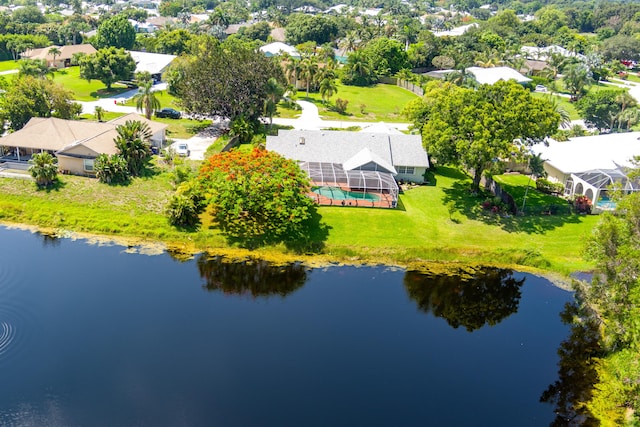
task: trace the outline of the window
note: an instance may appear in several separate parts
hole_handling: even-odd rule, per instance
[[[94,159],[83,159],[84,167],[84,171],[89,172],[94,172]]]
[[[407,174],[411,175],[414,174],[414,167],[404,166],[398,166],[397,168],[398,174]]]

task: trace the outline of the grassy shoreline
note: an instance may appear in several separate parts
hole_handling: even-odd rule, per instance
[[[0,222],[6,224],[25,224],[57,236],[96,236],[121,243],[127,246],[161,247],[175,253],[189,254],[208,252],[235,258],[256,257],[275,262],[300,261],[311,266],[336,263],[353,264],[383,264],[415,269],[425,269],[429,263],[443,263],[447,265],[478,264],[506,267],[548,276],[566,277],[572,272],[589,270],[593,267],[582,258],[583,240],[597,222],[597,217],[585,216],[501,217],[477,210],[481,200],[469,197],[466,177],[455,170],[443,168],[432,178],[436,185],[418,187],[401,193],[399,208],[394,210],[361,208],[319,207],[318,211],[327,230],[317,242],[322,249],[314,253],[295,253],[280,245],[251,251],[228,245],[225,239],[217,230],[203,227],[197,232],[181,231],[170,226],[164,215],[164,205],[173,191],[169,171],[161,171],[152,177],[135,179],[129,186],[107,186],[92,179],[62,175],[58,188],[38,191],[32,181],[5,178],[0,180]]]

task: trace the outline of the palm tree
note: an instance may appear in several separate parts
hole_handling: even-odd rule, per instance
[[[301,70],[300,65],[300,61],[293,58],[290,58],[285,64],[285,70],[284,68],[285,75],[288,81],[292,86],[296,87],[297,81]]]
[[[630,95],[629,92],[625,91],[616,95],[615,102],[619,105],[621,109],[621,113],[624,113],[627,108],[636,106],[637,102],[635,98]]]
[[[310,85],[314,80],[318,71],[318,65],[315,58],[304,58],[300,63],[300,68],[301,70],[300,75],[305,82],[306,88],[306,93],[307,99],[309,96]]]
[[[55,68],[55,61],[57,57],[61,55],[61,53],[62,53],[60,49],[56,47],[52,47],[48,50],[48,54],[52,55],[53,57],[53,64]]]
[[[447,73],[444,80],[452,83],[458,86],[468,88],[478,88],[479,84],[474,74],[470,72],[463,68],[463,69],[458,70]]]
[[[340,41],[339,46],[346,53],[348,53],[357,50],[360,42],[358,34],[355,30],[351,30],[346,33],[344,38]]]
[[[127,162],[128,168],[131,175],[135,176],[139,175],[142,170],[144,163],[151,155],[151,151],[149,141],[152,135],[148,125],[139,121],[134,121],[128,120],[125,124],[117,127],[116,130],[118,134],[114,140],[120,155],[124,157]]]
[[[621,124],[626,122],[626,128],[629,129],[640,121],[640,109],[636,108],[637,107],[633,107],[625,110],[620,113],[619,119]]]
[[[351,70],[357,74],[361,78],[366,76],[370,74],[372,70],[369,62],[366,56],[360,53],[362,52],[357,51],[348,56],[348,64]]]
[[[136,103],[136,107],[137,111],[144,111],[145,116],[149,121],[153,113],[161,108],[161,105],[159,100],[156,96],[153,90],[153,81],[147,80],[142,83],[139,88],[138,93],[133,97]]]
[[[36,181],[36,184],[41,187],[45,187],[51,185],[56,180],[58,168],[57,167],[57,159],[47,152],[42,152],[33,155],[29,161],[30,164],[29,171],[32,176]]]
[[[543,71],[543,76],[551,80],[555,80],[560,72],[566,61],[566,58],[560,54],[556,53],[552,53],[548,59],[547,64],[548,64]]]
[[[101,106],[96,106],[94,110],[94,114],[97,120],[97,121],[102,122],[103,116],[105,112],[104,108],[100,107]]]
[[[575,100],[579,98],[583,93],[585,89],[585,86],[589,85],[592,81],[592,75],[589,69],[583,64],[573,64],[566,67],[564,71],[564,82],[566,87],[572,95],[572,99]]]
[[[328,102],[331,96],[338,92],[337,86],[335,81],[336,80],[332,78],[326,77],[320,81],[319,90],[323,101],[326,103]]]
[[[555,112],[559,114],[561,119],[560,124],[561,128],[566,129],[570,128],[571,122],[570,115],[568,111],[559,103],[557,98],[549,94],[548,99],[552,106]]]
[[[265,113],[269,116],[270,122],[270,128],[272,125],[272,120],[273,116],[277,109],[277,105],[280,100],[284,94],[285,88],[280,85],[276,79],[272,77],[268,79],[266,86],[266,90],[267,98],[265,102]]]

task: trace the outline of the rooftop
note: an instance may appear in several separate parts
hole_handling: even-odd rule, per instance
[[[632,167],[630,160],[635,156],[640,155],[640,132],[624,133],[604,134],[592,136],[572,138],[568,141],[560,142],[550,139],[549,146],[538,144],[532,147],[533,152],[542,156],[547,163],[565,173],[578,173],[601,169],[606,170],[612,170],[621,167]]]

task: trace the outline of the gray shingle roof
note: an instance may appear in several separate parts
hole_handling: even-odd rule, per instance
[[[427,155],[422,146],[421,136],[417,135],[388,135],[376,133],[337,131],[285,130],[280,130],[278,136],[267,136],[266,149],[277,152],[287,158],[300,161],[305,161],[343,164],[367,148],[378,157],[394,166],[428,167],[429,163]]]

